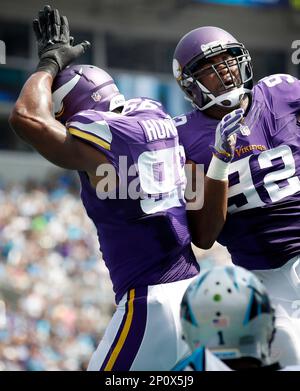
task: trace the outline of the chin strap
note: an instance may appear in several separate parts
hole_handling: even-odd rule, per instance
[[[251,91],[247,89],[242,86],[233,90],[223,94],[216,97],[202,84],[197,80],[196,82],[198,86],[201,90],[204,96],[209,100],[204,106],[200,107],[197,104],[193,103],[197,108],[201,111],[205,110],[214,105],[217,105],[226,108],[233,108],[238,106],[241,100],[246,93],[247,93]],[[230,103],[226,105],[222,103],[222,102],[226,101]]]

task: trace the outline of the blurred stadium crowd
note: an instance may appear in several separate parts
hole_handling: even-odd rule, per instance
[[[75,185],[69,177],[65,176],[47,182],[47,186],[39,185],[29,182],[23,185],[0,186],[0,279],[2,302],[2,316],[0,322],[0,370],[76,370],[85,369],[91,355],[111,316],[114,303],[113,293],[104,263],[99,261],[101,256],[93,226],[86,216]]]
[[[47,183],[43,185],[29,181],[24,184],[0,184],[0,370],[25,370],[29,371],[44,370],[85,370],[89,360],[101,337],[114,309],[114,296],[107,270],[99,252],[96,232],[92,223],[88,218],[80,200],[78,183],[73,176],[64,175],[47,179]],[[197,254],[203,266],[224,261],[224,249],[217,245],[212,251],[204,253],[199,250]]]
[[[108,273],[99,251],[95,229],[86,214],[80,200],[78,183],[73,176],[66,175],[45,179],[45,184],[13,182],[10,186],[0,180],[0,370],[84,370],[110,319],[114,308],[114,295]],[[222,5],[200,4],[201,0],[152,2],[138,0],[124,1],[90,1],[84,2],[64,2],[64,10],[75,25],[74,35],[78,41],[87,39],[93,43],[93,49],[86,53],[81,62],[94,64],[114,72],[120,88],[128,98],[141,95],[161,100],[172,115],[177,115],[187,110],[188,104],[171,76],[171,65],[174,49],[180,36],[204,20],[206,24],[229,28],[249,46],[255,67],[255,74],[258,79],[268,74],[281,72],[299,75],[299,67],[292,64],[290,60],[291,43],[297,36],[299,20],[297,12],[291,12],[293,8],[299,10],[299,0],[255,1],[226,1],[235,5],[239,3],[247,4],[247,8]],[[4,0],[1,15],[0,38],[6,44],[7,64],[2,64],[0,71],[0,151],[30,150],[9,128],[7,118],[24,82],[36,61],[34,37],[31,30],[32,15],[36,15],[37,5],[35,1]],[[209,251],[194,250],[202,267],[230,262],[230,257],[223,247],[216,245]],[[11,175],[12,169],[9,165],[1,164]],[[270,8],[254,8],[264,4]],[[227,3],[222,0],[214,2]]]

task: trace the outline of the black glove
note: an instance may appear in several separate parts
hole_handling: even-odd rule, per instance
[[[45,6],[43,11],[39,12],[38,19],[33,20],[33,28],[37,39],[38,47],[38,53],[40,60],[36,71],[46,71],[55,77],[58,72],[62,70],[79,56],[85,52],[85,50],[91,46],[89,42],[85,41],[73,47],[73,37],[70,37],[69,26],[67,18],[60,15],[57,9],[52,10],[50,6]]]

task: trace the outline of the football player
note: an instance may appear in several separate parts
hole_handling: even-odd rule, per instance
[[[266,289],[254,274],[241,267],[229,266],[216,266],[211,269],[203,270],[189,286],[183,298],[181,305],[181,319],[184,338],[194,353],[177,365],[177,370],[181,370],[185,362],[193,370],[199,370],[200,357],[198,352],[203,352],[203,345],[227,366],[233,370],[261,368],[273,370],[281,369],[278,363],[273,363],[271,357],[271,345],[275,333],[274,310],[271,305]],[[207,357],[208,364],[212,357]]]
[[[194,243],[203,248],[209,248],[216,239],[227,248],[231,255],[233,263],[254,271],[265,284],[276,307],[276,325],[278,330],[273,346],[273,353],[283,365],[300,363],[300,321],[299,317],[300,281],[300,155],[299,125],[296,114],[300,111],[300,82],[294,77],[284,74],[275,74],[262,79],[253,87],[253,76],[250,54],[243,44],[238,42],[231,34],[217,27],[200,27],[186,34],[179,42],[175,50],[173,64],[173,73],[179,85],[192,103],[194,110],[175,119],[181,141],[184,146],[187,159],[198,164],[203,164],[207,173],[212,156],[208,147],[214,139],[216,126],[222,117],[239,108],[244,110],[241,131],[237,136],[232,163],[228,167],[229,190],[228,199],[228,212],[226,222],[220,234],[216,235],[209,229],[201,237],[195,227],[198,221],[192,215],[192,235]],[[216,151],[214,156],[218,156],[220,151]]]
[[[27,80],[13,110],[10,121],[17,134],[30,144],[47,159],[59,166],[78,171],[82,186],[81,197],[88,215],[96,226],[103,258],[109,271],[116,297],[116,310],[97,349],[93,355],[89,364],[88,370],[169,370],[186,354],[187,345],[181,340],[180,303],[184,292],[193,277],[197,275],[199,268],[191,248],[190,237],[186,219],[184,194],[185,182],[184,165],[185,159],[183,149],[179,146],[177,130],[170,117],[159,102],[144,98],[133,99],[126,102],[110,76],[101,69],[88,65],[67,66],[88,47],[87,41],[74,47],[69,34],[67,19],[61,16],[47,5],[33,24],[38,43],[40,61],[36,72]],[[226,215],[226,182],[214,179],[213,166],[206,190],[217,214]],[[215,148],[229,148],[228,139],[240,129],[236,124],[242,118],[240,109],[220,123]],[[52,116],[52,107],[56,118]]]

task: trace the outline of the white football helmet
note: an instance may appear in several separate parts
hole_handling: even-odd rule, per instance
[[[211,269],[203,270],[187,289],[181,304],[181,319],[184,337],[192,350],[203,344],[222,360],[250,357],[260,360],[262,366],[270,364],[270,347],[275,332],[274,319],[274,310],[271,305],[266,289],[254,274],[240,267],[234,266],[218,266]]]

